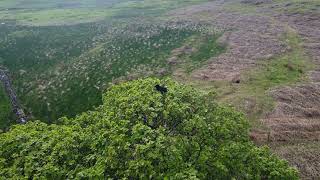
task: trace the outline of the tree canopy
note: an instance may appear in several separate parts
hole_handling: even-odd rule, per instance
[[[103,96],[103,104],[94,111],[86,112],[74,118],[61,118],[58,124],[49,125],[39,121],[29,122],[24,125],[15,125],[7,132],[0,134],[0,177],[18,179],[24,178],[73,179],[91,178],[102,179],[110,178],[115,179],[291,179],[298,179],[297,171],[289,166],[287,162],[278,158],[266,148],[256,147],[249,139],[248,135],[249,125],[243,115],[229,107],[224,107],[215,103],[215,93],[203,93],[191,87],[183,85],[168,79],[161,80],[152,78],[147,78],[120,84],[111,87]],[[167,88],[168,92],[162,93],[155,88],[156,84]]]

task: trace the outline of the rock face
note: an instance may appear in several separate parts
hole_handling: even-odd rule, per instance
[[[27,118],[23,110],[18,102],[18,99],[16,94],[12,86],[10,79],[7,74],[7,71],[0,67],[0,81],[1,81],[8,96],[10,100],[13,111],[16,115],[19,123],[26,123],[27,119]]]

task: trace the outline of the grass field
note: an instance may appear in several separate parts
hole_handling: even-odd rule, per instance
[[[204,2],[206,0],[191,0],[165,1],[153,0],[129,1],[125,0],[103,1],[84,0],[75,2],[62,0],[57,1],[41,0],[26,1],[20,0],[1,0],[0,5],[0,20],[5,23],[0,25],[0,63],[10,69],[13,76],[15,86],[23,104],[34,117],[45,119],[51,122],[64,115],[72,116],[101,104],[101,93],[112,83],[127,79],[135,78],[143,76],[169,75],[173,69],[169,66],[167,60],[176,48],[185,47],[191,49],[191,53],[183,53],[178,55],[179,64],[176,68],[182,69],[187,74],[200,67],[210,58],[224,52],[226,48],[216,43],[217,38],[221,35],[221,32],[213,32],[204,25],[197,25],[187,22],[171,25],[165,21],[166,12],[176,8]],[[293,48],[292,52],[274,58],[259,65],[257,69],[248,72],[242,78],[240,86],[224,82],[206,83],[198,82],[194,84],[204,89],[213,87],[217,90],[219,99],[223,102],[237,105],[244,101],[254,101],[256,105],[249,115],[250,120],[256,118],[273,107],[273,100],[267,94],[270,89],[279,85],[292,84],[299,81],[304,75],[306,68],[305,57],[298,38],[294,32],[290,32],[282,38]],[[255,8],[247,4],[231,3],[224,9],[241,13],[256,13]],[[1,101],[2,119],[9,117],[8,101]],[[315,1],[311,1],[304,4],[300,9],[308,10],[309,4],[314,5]],[[279,0],[276,2],[282,4],[286,2]],[[292,1],[292,7],[296,2]]]
[[[318,0],[289,0],[291,1],[285,0],[274,0],[273,3],[270,3],[254,4],[237,2],[237,1],[230,3],[226,6],[225,5],[224,10],[238,13],[247,14],[254,14],[256,15],[270,13],[270,12],[259,12],[256,10],[260,7],[271,8],[276,11],[274,12],[284,13],[288,13],[292,14],[297,13],[303,14],[310,13],[319,14],[320,12],[320,1]],[[268,14],[271,15],[273,14]]]
[[[104,1],[83,0],[75,2],[73,1],[62,1],[36,0],[26,2],[22,0],[2,0],[0,3],[0,19],[8,21],[9,20],[18,22],[18,24],[33,26],[65,25],[93,22],[105,20],[110,20],[115,18],[148,17],[154,17],[159,16],[172,9],[194,4],[205,2],[205,0],[176,0],[178,1],[164,0],[161,1],[157,0],[129,1],[120,0]]]
[[[304,82],[308,81],[306,72],[312,69],[313,65],[308,60],[308,55],[307,57],[301,44],[302,42],[298,34],[293,30],[288,28],[287,33],[283,35],[282,40],[292,49],[290,51],[262,62],[256,67],[244,73],[241,78],[241,83],[239,84],[223,81],[216,81],[212,82],[204,81],[199,81],[195,82],[190,79],[189,83],[194,86],[205,91],[211,91],[213,88],[217,93],[217,97],[220,102],[235,107],[246,114],[254,128],[264,128],[259,119],[266,113],[271,111],[274,107],[274,99],[269,95],[271,89],[289,85],[293,85],[299,82]]]
[[[265,63],[261,63],[257,69],[253,69],[246,74],[245,73],[241,85],[236,93],[238,97],[236,98],[231,96],[226,98],[242,100],[242,101],[249,97],[253,98],[256,103],[256,109],[246,110],[248,112],[250,119],[254,120],[259,118],[262,114],[272,110],[273,106],[273,100],[268,94],[271,89],[276,87],[294,84],[298,82],[307,80],[306,72],[312,68],[312,65],[308,62],[308,58],[305,54],[303,49],[301,45],[301,40],[297,34],[289,28],[288,31],[284,36],[283,39],[292,50],[285,54],[273,58]],[[234,103],[238,105],[238,102]],[[229,99],[228,101],[233,102]]]
[[[320,1],[316,0],[293,0],[289,1],[283,0],[274,0],[279,4],[284,4],[286,8],[282,8],[280,7],[276,9],[279,11],[290,13],[302,13],[300,14],[309,13],[315,13],[319,14],[320,12]]]
[[[176,8],[202,2],[204,0],[189,0],[167,1],[150,0],[140,1],[111,1],[107,3],[89,0],[75,2],[67,1],[29,1],[15,1],[0,1],[0,16],[4,24],[0,24],[0,63],[9,69],[18,95],[27,112],[33,115],[32,119],[43,119],[49,122],[55,122],[60,116],[74,116],[79,113],[93,108],[101,104],[101,94],[112,83],[128,79],[146,76],[163,76],[170,75],[171,69],[167,62],[172,50],[187,45],[193,47],[196,51],[184,57],[186,61],[182,65],[185,69],[190,70],[198,67],[211,57],[223,52],[224,48],[218,45],[215,41],[221,35],[208,26],[186,22],[176,24],[166,23],[166,12]],[[5,122],[10,114],[9,104],[3,100],[1,106],[2,112],[0,121]]]

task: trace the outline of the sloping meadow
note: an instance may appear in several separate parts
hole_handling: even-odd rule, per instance
[[[12,22],[3,26],[4,30],[1,35],[0,52],[3,65],[9,69],[19,97],[31,119],[37,118],[46,119],[49,123],[64,115],[73,116],[80,112],[85,111],[101,104],[101,94],[110,84],[146,76],[166,76],[171,74],[173,66],[168,60],[174,50],[186,45],[193,50],[188,56],[193,57],[201,56],[198,62],[203,62],[222,52],[223,48],[215,42],[220,33],[211,26],[203,24],[197,24],[185,21],[172,23],[163,20],[156,23],[149,19],[133,18],[131,23],[126,19],[122,19],[65,26],[46,26],[42,27],[22,26]],[[197,63],[195,59],[189,58],[189,64]],[[191,45],[191,39],[199,39]],[[180,59],[188,59],[182,53]],[[208,49],[205,43],[211,43]]]

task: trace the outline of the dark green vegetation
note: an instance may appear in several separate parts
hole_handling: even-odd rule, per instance
[[[110,87],[115,83],[147,76],[166,76],[177,71],[189,73],[203,65],[209,59],[225,51],[225,48],[215,42],[222,32],[216,32],[212,26],[174,19],[170,15],[169,11],[183,6],[205,2],[205,0],[141,0],[137,1],[121,0],[102,1],[80,0],[75,3],[67,0],[50,1],[46,0],[1,0],[0,5],[0,66],[8,68],[21,103],[30,117],[30,122],[25,125],[10,126],[15,120],[10,109],[9,101],[0,88],[0,128],[4,130],[0,135],[0,177],[8,179],[36,178],[45,179],[100,179],[104,178],[153,179],[297,179],[297,172],[284,161],[280,160],[266,149],[256,147],[249,141],[248,134],[249,126],[243,115],[228,108],[217,105],[214,93],[204,94],[193,89],[168,80],[149,79],[130,82]],[[237,92],[241,96],[243,92],[247,93],[263,89],[263,93],[270,88],[293,79],[290,83],[298,81],[303,74],[305,68],[299,60],[290,56],[261,65],[262,69],[249,75],[254,79],[246,79]],[[166,85],[170,91],[163,95],[154,89],[155,84]],[[258,92],[252,96],[260,98],[262,93]],[[286,78],[282,73],[290,73],[290,79]],[[274,69],[268,65],[281,67]],[[218,86],[218,91],[226,87]],[[108,87],[109,90],[101,97]],[[294,59],[288,64],[288,59]],[[265,72],[263,67],[268,67]]]
[[[37,121],[15,126],[7,133],[0,134],[0,176],[13,179],[30,178],[70,179],[77,178],[100,178],[159,179],[261,179],[298,179],[296,170],[289,167],[287,163],[271,154],[267,149],[255,147],[248,139],[248,123],[241,114],[236,112],[229,108],[220,106],[215,103],[214,93],[204,94],[190,87],[181,85],[170,80],[161,80],[149,78],[121,84],[110,88],[103,97],[103,105],[93,111],[82,114],[73,119],[61,118],[58,125],[50,125]],[[163,95],[154,89],[156,84],[165,85],[168,89],[168,93]]]
[[[17,93],[24,105],[30,109],[27,111],[34,111],[37,116],[41,113],[46,113],[44,109],[45,105],[38,95],[42,82],[51,77],[47,75],[59,63],[63,63],[70,59],[79,56],[83,51],[87,50],[92,43],[92,38],[101,30],[96,26],[89,26],[79,25],[76,27],[46,27],[42,28],[26,27],[12,25],[2,27],[0,55],[3,60],[2,64],[8,68],[13,76],[12,78],[17,90]],[[91,31],[90,28],[96,28],[96,31]],[[62,89],[56,91],[62,91]],[[33,105],[30,107],[27,105]]]
[[[146,2],[142,1],[133,2],[129,1],[111,1],[107,3],[88,0],[81,1],[74,3],[67,1],[33,1],[29,3],[20,0],[12,1],[0,1],[0,15],[3,20],[0,25],[0,65],[9,69],[16,90],[21,103],[26,109],[26,113],[31,114],[31,119],[42,119],[51,123],[62,116],[72,117],[79,113],[92,109],[102,103],[100,98],[103,91],[113,83],[126,79],[157,75],[164,76],[170,74],[171,70],[166,61],[171,51],[187,43],[190,37],[201,39],[205,41],[194,55],[193,61],[202,62],[219,53],[224,49],[215,43],[218,34],[212,32],[212,27],[190,23],[191,22],[167,23],[165,13],[172,9],[202,2],[202,0],[160,1],[154,0]],[[9,122],[8,117],[11,117],[7,101],[1,101],[1,107],[0,122]],[[6,123],[0,123],[0,128],[4,128]],[[197,49],[200,42],[193,44]],[[209,47],[205,47],[206,42],[210,43]],[[9,119],[14,123],[14,117]],[[210,37],[206,38],[209,33]]]
[[[9,120],[14,118],[11,117],[11,114],[12,116],[10,102],[7,96],[4,92],[4,89],[2,85],[0,85],[0,117],[0,130],[3,127],[7,127],[9,124]]]
[[[101,92],[110,85],[108,83],[116,80],[116,78],[129,76],[133,73],[155,75],[162,71],[166,74],[171,72],[166,60],[172,50],[183,45],[186,39],[191,36],[200,36],[200,30],[206,30],[207,28],[196,25],[181,24],[177,27],[165,24],[157,25],[136,24],[129,26],[125,26],[121,32],[109,27],[107,22],[105,25],[98,24],[86,24],[58,27],[33,27],[9,26],[4,29],[0,52],[4,65],[12,72],[15,85],[17,89],[17,93],[20,98],[23,105],[28,108],[27,111],[37,118],[46,119],[49,123],[64,115],[73,116],[101,104]],[[205,49],[204,53],[201,47],[197,56],[208,53],[207,57],[220,51],[209,52]],[[214,42],[210,42],[215,46],[217,46]],[[202,62],[206,56],[201,58]]]
[[[204,41],[200,46],[198,52],[192,54],[190,58],[194,61],[196,62],[200,62],[200,63],[206,60],[207,60],[217,54],[221,52],[218,52],[223,50],[225,49],[218,45],[217,46],[216,39],[217,41],[217,36],[210,36],[208,37],[204,37]]]
[[[214,34],[212,35],[208,35],[201,37],[196,36],[189,42],[188,43],[190,46],[195,48],[196,50],[195,52],[183,57],[183,59],[185,59],[189,60],[185,65],[185,69],[186,69],[188,73],[197,68],[200,68],[207,60],[220,54],[224,52],[225,52],[226,48],[224,45],[221,45],[217,43],[217,39],[221,36],[218,34]]]

